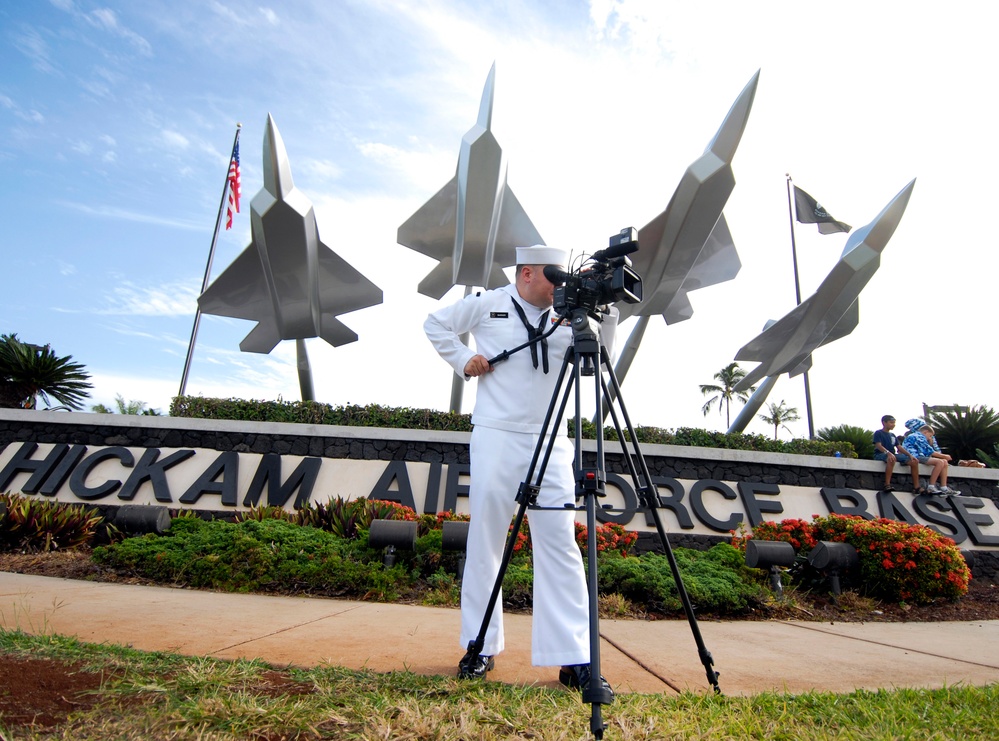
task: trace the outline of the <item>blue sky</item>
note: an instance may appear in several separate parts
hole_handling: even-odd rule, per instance
[[[436,304],[415,290],[434,262],[395,243],[395,229],[453,175],[460,138],[474,122],[485,77],[494,61],[498,72],[493,129],[510,162],[509,183],[548,243],[591,253],[623,226],[642,226],[665,208],[686,166],[702,153],[740,90],[761,69],[754,109],[734,163],[737,184],[725,212],[744,267],[734,281],[690,294],[695,316],[682,324],[652,323],[623,390],[638,424],[724,428],[723,417],[702,415],[699,390],[769,319],[782,317],[794,304],[785,172],[842,221],[863,226],[912,178],[918,178],[906,215],[883,255],[881,268],[861,295],[861,324],[853,334],[815,352],[811,382],[815,428],[843,423],[874,427],[885,411],[905,420],[925,402],[999,405],[991,371],[995,350],[992,295],[998,259],[989,210],[996,200],[993,94],[996,62],[991,35],[998,12],[987,3],[955,3],[928,13],[911,3],[768,4],[612,0],[531,2],[293,0],[271,5],[241,2],[40,0],[0,6],[0,186],[4,287],[0,300],[0,329],[83,362],[94,379],[93,402],[112,403],[116,392],[166,410],[178,387],[236,124],[240,121],[244,208],[231,231],[221,233],[212,276],[216,277],[249,242],[249,201],[262,186],[261,147],[267,114],[273,114],[287,148],[296,184],[314,202],[322,240],[384,290],[384,304],[340,317],[361,339],[337,349],[309,340],[317,397],[325,402],[446,408],[451,376],[422,335],[421,322]],[[204,317],[186,391],[211,396],[297,399],[293,343],[283,342],[269,357],[238,352],[249,322]],[[847,235],[819,236],[812,226],[796,225],[803,296],[809,296],[839,257]],[[801,380],[783,378],[770,396],[805,411]]]

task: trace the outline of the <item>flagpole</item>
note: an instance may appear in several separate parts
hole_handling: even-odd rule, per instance
[[[794,276],[796,299],[796,305],[800,307],[801,301],[800,285],[796,250],[794,220],[792,208],[791,183],[793,178],[786,172],[786,180],[789,218]],[[809,439],[814,439],[814,430],[812,412],[808,370],[803,373],[807,423]]]
[[[241,123],[237,123],[231,152],[227,167],[225,185],[223,189],[202,284],[199,296],[205,292],[208,288],[213,261],[227,196],[230,187],[229,170],[237,150],[241,127]],[[196,311],[181,381],[179,389],[178,396],[184,396],[201,316],[200,306],[196,306]]]

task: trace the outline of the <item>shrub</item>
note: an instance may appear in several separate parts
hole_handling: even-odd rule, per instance
[[[444,569],[440,569],[427,578],[428,590],[422,600],[422,604],[430,606],[457,606],[460,602],[460,581],[455,575]]]
[[[170,415],[176,417],[264,421],[308,424],[467,431],[471,430],[470,415],[424,409],[386,407],[375,404],[365,406],[351,405],[337,407],[313,401],[286,402],[280,399],[276,401],[210,398],[183,396],[172,399]]]
[[[515,608],[527,608],[531,606],[533,597],[533,570],[531,562],[526,559],[512,559],[509,564],[502,583],[503,604]]]
[[[873,443],[874,432],[855,425],[843,424],[835,427],[821,428],[816,435],[818,439],[834,443],[841,442],[849,443],[861,459],[873,459],[875,450]]]
[[[941,599],[955,600],[967,593],[970,571],[954,541],[922,525],[912,525],[884,518],[871,520],[834,514],[814,520],[815,539],[847,542],[859,551],[861,574],[870,591],[882,598],[894,601],[909,601],[917,604],[928,603]]]
[[[260,507],[251,506],[249,510],[236,513],[234,520],[236,523],[250,520],[261,521],[271,519],[276,519],[290,522],[295,521],[296,517],[295,513],[290,512],[282,507],[274,505]]]
[[[845,542],[857,549],[860,565],[860,582],[867,592],[882,599],[897,602],[929,603],[941,599],[955,600],[967,593],[970,571],[954,541],[922,525],[912,525],[884,518],[866,520],[860,517],[833,514],[825,517],[814,516],[811,523],[797,519],[760,523],[749,536],[740,532],[733,535],[733,545],[743,552],[749,539],[791,542],[798,552],[799,558],[821,541]],[[801,583],[811,583],[812,576],[808,569],[800,569],[796,576]]]
[[[596,526],[596,549],[598,554],[610,551],[616,551],[623,555],[628,555],[638,538],[637,532],[627,530],[621,525],[614,523],[607,523]],[[576,540],[584,556],[587,554],[588,528],[580,523],[575,521]]]
[[[811,550],[816,544],[813,524],[807,521],[798,519],[786,519],[779,522],[771,521],[765,521],[753,528],[751,535],[746,535],[742,529],[737,533],[733,534],[731,545],[744,553],[747,541],[753,538],[764,541],[781,541],[790,543],[797,552],[804,554]]]
[[[182,396],[173,398],[169,415],[177,417],[286,422],[290,423],[461,431],[471,431],[471,415],[425,409],[384,407],[379,405],[335,407],[317,402],[296,402],[210,398]],[[835,443],[819,440],[798,439],[787,442],[773,440],[761,435],[730,434],[695,428],[679,428],[674,431],[656,427],[641,426],[634,429],[639,441],[644,444],[664,444],[828,456],[832,456],[838,451],[844,457],[856,457],[855,451],[841,442]],[[598,430],[592,422],[583,419],[581,433],[584,438],[594,439]],[[603,429],[604,439],[613,441],[618,439],[616,431],[612,426]],[[569,419],[566,424],[570,435],[574,434],[575,422]]]
[[[325,504],[321,503],[311,504],[299,510],[295,521],[299,524],[309,526],[329,532],[346,539],[357,539],[362,530],[368,530],[373,519],[397,519],[415,521],[419,519],[414,510],[394,502],[359,497],[351,500],[339,498],[332,499]]]
[[[441,552],[442,529],[437,525],[451,519],[466,520],[467,516],[445,513],[417,518],[429,530],[418,537],[414,551],[399,551],[396,566],[384,568],[381,552],[368,547],[367,528],[358,526],[356,536],[348,539],[326,530],[290,522],[275,511],[259,511],[237,523],[193,517],[176,517],[166,535],[148,535],[93,549],[93,558],[99,563],[162,582],[227,591],[290,592],[369,599],[392,600],[410,592],[422,577],[430,589],[425,598],[436,604],[456,604],[460,590],[456,572],[461,553]],[[600,587],[602,594],[619,594],[623,598],[664,612],[678,612],[681,605],[666,558],[655,554],[623,557],[636,535],[614,524],[601,526]],[[763,600],[764,589],[754,581],[754,571],[746,568],[737,550],[724,543],[707,552],[678,549],[676,555],[691,600],[701,608],[720,613],[736,611]],[[529,548],[524,547],[512,557],[502,583],[504,605],[512,609],[531,606],[534,577]],[[416,515],[409,510],[390,505],[384,511]],[[525,525],[521,534],[530,539]],[[370,502],[372,508],[385,503]]]
[[[976,452],[976,456],[978,460],[984,463],[989,467],[994,468],[999,468],[999,444],[993,446],[990,453],[978,448]]]
[[[46,551],[77,547],[92,540],[103,518],[95,509],[76,504],[67,504],[54,501],[40,500],[9,493],[1,493],[0,501],[6,508],[6,514],[0,518],[0,550]]]
[[[928,421],[933,428],[938,445],[956,461],[964,459],[975,459],[979,450],[991,451],[999,441],[999,413],[986,406],[973,406],[965,413],[955,412],[935,413],[930,415]]]
[[[686,590],[692,604],[717,613],[736,612],[766,600],[766,592],[743,562],[737,550],[728,544],[715,545],[709,552],[678,548],[673,551]],[[617,593],[629,600],[663,612],[676,612],[683,608],[667,556],[653,553],[644,554],[640,557],[624,557],[619,554],[608,553],[601,559],[598,580],[601,592]]]
[[[160,581],[227,591],[286,591],[291,589],[334,596],[376,597],[392,599],[411,582],[404,568],[384,569],[378,557],[369,556],[365,541],[348,541],[316,528],[304,527],[278,519],[250,520],[239,523],[183,518],[173,522],[165,536],[149,535],[94,549],[93,557],[97,562],[123,569]]]

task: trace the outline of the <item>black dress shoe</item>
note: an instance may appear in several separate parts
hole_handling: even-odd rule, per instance
[[[559,676],[559,680],[561,684],[573,689],[578,688],[585,694],[589,690],[591,677],[590,668],[590,664],[581,664],[579,665],[564,666],[560,669]],[[603,676],[599,676],[600,686],[603,691],[606,699],[603,704],[608,704],[613,701],[614,697],[613,691],[609,684]]]
[[[487,672],[493,669],[495,664],[493,657],[469,652],[459,661],[457,677],[463,679],[480,679],[485,678]]]

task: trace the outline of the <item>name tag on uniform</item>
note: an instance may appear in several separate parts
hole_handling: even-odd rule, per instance
[[[494,311],[490,313],[490,318],[508,318],[509,315],[508,312]]]

